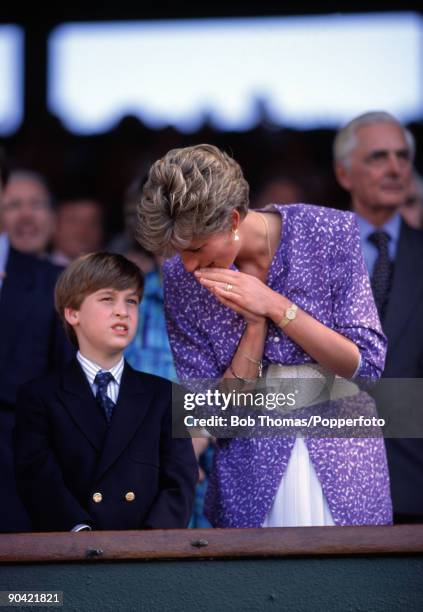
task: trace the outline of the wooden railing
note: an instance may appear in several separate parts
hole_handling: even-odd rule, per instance
[[[384,555],[423,554],[423,524],[394,526],[279,528],[253,529],[215,529],[93,532],[67,533],[29,533],[0,535],[0,563],[24,563],[86,561],[182,559],[220,558],[261,558],[305,556]]]

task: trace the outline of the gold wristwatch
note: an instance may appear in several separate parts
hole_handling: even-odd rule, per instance
[[[287,309],[284,316],[277,325],[278,327],[283,329],[285,327],[292,321],[296,318],[298,307],[295,303],[292,303]]]

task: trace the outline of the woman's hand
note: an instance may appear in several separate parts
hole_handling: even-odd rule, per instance
[[[254,276],[246,273],[220,268],[208,268],[199,270],[194,273],[198,281],[211,292],[225,305],[231,308],[246,318],[247,321],[255,322],[268,316],[270,305],[274,298],[275,292],[264,284],[261,280]],[[280,298],[280,294],[276,294]]]
[[[266,321],[265,317],[257,315],[238,305],[234,302],[226,298],[224,290],[217,288],[211,288],[210,290],[217,299],[225,306],[231,309],[243,317],[249,325],[265,325]]]

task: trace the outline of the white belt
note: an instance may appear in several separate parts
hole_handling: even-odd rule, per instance
[[[339,399],[357,394],[360,389],[353,383],[332,373],[317,363],[309,363],[296,365],[269,364],[266,373],[266,391],[273,391],[279,388],[284,393],[294,393],[296,398],[295,408],[300,408],[324,401]],[[281,385],[278,381],[278,379],[285,379]]]

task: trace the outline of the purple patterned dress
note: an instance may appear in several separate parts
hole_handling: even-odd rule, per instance
[[[353,214],[306,204],[273,205],[272,209],[282,216],[282,230],[280,243],[272,261],[267,280],[268,286],[286,296],[315,318],[353,341],[361,352],[361,365],[356,377],[378,379],[382,373],[386,350],[386,339],[382,332],[361,250],[357,225]],[[169,336],[178,375],[181,380],[221,378],[231,361],[246,325],[243,318],[221,304],[184,269],[181,259],[178,255],[164,264],[165,305]],[[206,501],[206,514],[215,527],[260,527],[272,504],[288,462],[296,438],[274,437],[270,438],[237,438],[219,441]],[[384,440],[379,438],[305,438],[308,451],[336,525],[392,524],[392,511]],[[264,363],[291,365],[311,363],[312,359],[274,324],[270,322],[264,350]]]

